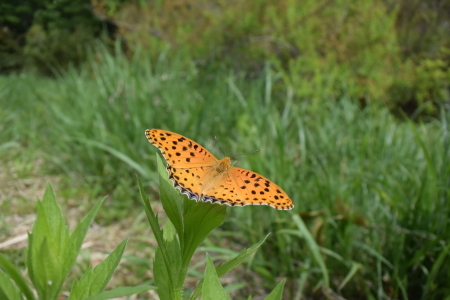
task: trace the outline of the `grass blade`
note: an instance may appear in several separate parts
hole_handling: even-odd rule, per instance
[[[297,226],[299,230],[299,236],[305,239],[307,245],[311,252],[311,253],[319,267],[322,273],[324,285],[328,290],[329,286],[329,277],[327,268],[325,263],[320,252],[320,249],[304,223],[299,216],[294,214],[292,218],[294,222]]]

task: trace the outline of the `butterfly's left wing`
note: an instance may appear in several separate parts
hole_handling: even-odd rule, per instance
[[[259,205],[267,205],[279,210],[289,210],[294,207],[293,202],[287,194],[277,185],[268,179],[254,172],[236,167],[232,167],[222,176],[213,177],[210,182],[207,182],[207,186],[202,187],[201,195],[203,196],[202,201],[216,202],[232,206]]]
[[[280,187],[270,180],[259,174],[242,168],[233,167],[230,171],[230,177],[234,182],[239,194],[246,205],[268,205],[279,210],[291,210],[294,206],[293,202],[291,199]]]

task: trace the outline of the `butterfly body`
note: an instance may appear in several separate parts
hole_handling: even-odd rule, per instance
[[[251,171],[232,166],[230,157],[226,157],[219,160],[203,147],[197,143],[179,134],[159,129],[147,129],[146,134],[147,139],[160,150],[167,162],[169,177],[180,192],[197,201],[206,201],[234,206],[257,205],[268,205],[277,209],[284,210],[293,209],[293,202],[281,188],[263,176]]]

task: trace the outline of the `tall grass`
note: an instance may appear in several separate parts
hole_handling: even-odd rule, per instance
[[[226,71],[200,75],[195,68],[181,68],[177,61],[168,61],[162,53],[158,61],[151,62],[142,52],[129,61],[118,53],[113,57],[104,51],[92,56],[89,64],[80,70],[70,70],[55,79],[41,78],[28,74],[0,77],[1,99],[0,140],[4,143],[13,141],[32,151],[38,151],[54,166],[51,171],[65,174],[79,185],[89,185],[96,194],[111,194],[111,218],[120,218],[134,208],[138,195],[133,174],[138,173],[153,183],[156,179],[153,156],[155,150],[145,139],[144,130],[148,128],[162,128],[183,134],[199,142],[219,157],[223,156],[214,139],[216,135],[227,156],[261,149],[261,153],[239,157],[238,166],[251,169],[270,178],[286,190],[297,205],[292,213],[279,212],[267,207],[248,207],[230,210],[229,219],[222,228],[230,240],[247,246],[258,241],[269,232],[273,232],[252,263],[252,267],[270,282],[281,276],[288,277],[286,299],[300,299],[302,294],[329,293],[317,287],[328,286],[348,298],[441,299],[450,293],[448,285],[450,278],[447,270],[450,234],[450,162],[448,112],[442,109],[441,118],[420,124],[394,119],[386,108],[372,105],[361,108],[345,95],[338,99],[324,99],[321,109],[311,109],[307,102],[298,102],[291,89],[281,91],[277,89],[280,76],[268,66],[260,78],[249,80],[244,75]],[[326,269],[322,271],[296,220],[299,212],[319,247]]]

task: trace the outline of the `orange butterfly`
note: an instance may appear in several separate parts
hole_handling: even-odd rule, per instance
[[[224,204],[231,206],[260,205],[268,205],[279,210],[289,210],[294,207],[293,202],[285,192],[273,182],[258,174],[248,170],[232,166],[229,156],[219,160],[203,147],[197,143],[179,134],[159,129],[146,129],[146,136],[150,143],[156,146],[161,152],[167,162],[167,169],[169,173],[169,177],[173,182],[175,187],[192,200]]]

